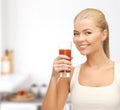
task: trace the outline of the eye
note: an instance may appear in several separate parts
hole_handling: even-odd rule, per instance
[[[74,37],[78,37],[79,35],[79,33],[78,32],[74,32]]]
[[[89,31],[84,33],[86,34],[84,35],[89,35],[93,33]]]

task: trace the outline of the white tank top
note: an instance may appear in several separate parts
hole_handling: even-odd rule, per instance
[[[120,64],[115,63],[114,66],[114,79],[113,83],[107,86],[97,87],[84,86],[79,83],[78,78],[80,69],[80,65],[75,68],[71,81],[70,86],[71,106],[71,110],[120,110]]]

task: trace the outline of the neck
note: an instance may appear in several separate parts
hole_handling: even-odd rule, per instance
[[[105,64],[109,61],[111,61],[109,59],[104,52],[99,52],[101,53],[98,52],[87,56],[87,60],[85,64],[91,67],[99,67]]]

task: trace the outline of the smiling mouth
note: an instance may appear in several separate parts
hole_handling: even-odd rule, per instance
[[[82,49],[82,50],[87,48],[90,44],[82,44],[84,45],[80,45],[79,48]]]

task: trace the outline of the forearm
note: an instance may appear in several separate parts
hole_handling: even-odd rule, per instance
[[[52,110],[57,110],[57,78],[53,76],[52,76],[50,81],[48,89],[46,95],[45,95],[42,107],[42,110],[49,110],[47,109]]]
[[[42,107],[42,110],[62,110],[64,106],[67,96],[69,92],[69,84],[70,80],[67,79],[69,78],[65,79],[67,78],[63,79],[65,78],[59,78],[60,74],[60,71],[65,70],[69,70],[71,68],[71,64],[69,60],[68,61],[69,57],[62,55],[61,55],[59,56],[54,60],[52,73],[51,80],[50,80],[48,89],[46,95],[45,95]]]

